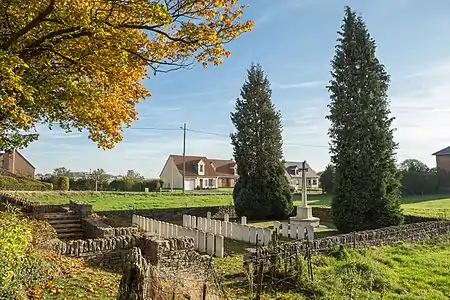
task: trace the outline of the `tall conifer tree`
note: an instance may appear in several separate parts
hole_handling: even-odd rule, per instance
[[[235,107],[235,112],[231,113],[231,119],[236,129],[235,133],[230,135],[234,151],[234,155],[238,168],[239,179],[234,189],[233,195],[236,212],[240,216],[246,216],[250,219],[277,219],[287,217],[291,212],[293,207],[287,179],[282,161],[282,129],[280,112],[276,110],[271,101],[271,91],[269,82],[260,65],[252,65],[248,71],[248,77],[241,90],[241,98],[237,99]]]
[[[346,232],[376,228],[400,224],[403,220],[399,198],[399,173],[396,167],[395,151],[398,145],[394,142],[392,124],[393,119],[390,115],[389,100],[387,95],[390,78],[375,54],[375,42],[371,37],[362,18],[358,16],[347,6],[339,37],[335,55],[332,61],[332,79],[328,88],[331,94],[330,115],[326,117],[332,122],[329,132],[332,160],[336,170],[335,193],[332,203],[332,215],[335,224],[340,231]]]

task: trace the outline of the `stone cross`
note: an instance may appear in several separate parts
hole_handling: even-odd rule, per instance
[[[306,173],[308,170],[308,168],[306,166],[306,161],[303,161],[301,170],[302,172],[302,199],[301,206],[306,208],[307,206],[307,182]]]

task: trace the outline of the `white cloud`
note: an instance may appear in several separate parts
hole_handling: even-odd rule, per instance
[[[325,84],[327,84],[323,81],[305,81],[307,82],[302,82],[290,84],[284,84],[276,83],[272,84],[272,87],[276,89],[289,89],[302,88],[306,88],[321,87],[325,88]]]

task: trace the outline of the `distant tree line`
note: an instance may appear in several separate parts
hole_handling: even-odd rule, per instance
[[[147,188],[151,191],[159,191],[162,187],[164,183],[163,180],[157,179],[146,179],[137,172],[133,170],[129,170],[126,176],[119,179],[109,180],[109,177],[103,169],[98,169],[93,171],[84,178],[73,178],[70,171],[64,167],[54,169],[52,176],[41,180],[53,184],[53,189],[65,191],[71,190],[76,191],[92,191],[96,190],[101,191],[124,191],[143,192]]]
[[[433,194],[439,192],[441,188],[449,185],[450,181],[450,173],[444,170],[435,168],[430,168],[424,163],[416,159],[406,159],[398,167],[401,177],[400,181],[401,185],[400,190],[403,195],[418,195]],[[323,193],[332,194],[334,189],[335,171],[334,165],[329,164],[321,175],[319,181]]]

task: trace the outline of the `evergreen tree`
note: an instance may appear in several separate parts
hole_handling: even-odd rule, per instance
[[[292,212],[293,206],[288,182],[282,162],[283,157],[282,150],[282,129],[280,112],[276,110],[271,101],[271,91],[269,82],[263,71],[261,66],[252,64],[248,72],[248,77],[241,89],[241,98],[237,99],[235,107],[235,112],[231,113],[231,119],[236,129],[236,133],[230,135],[234,151],[234,155],[238,168],[239,178],[233,192],[234,203],[236,211],[239,216],[246,216],[250,219],[279,219],[287,217]]]
[[[325,169],[323,173],[321,174],[319,179],[320,187],[322,188],[322,192],[325,193],[329,194],[333,193],[335,172],[334,167],[332,164],[328,164]]]
[[[397,145],[394,141],[391,126],[393,119],[390,115],[389,102],[387,94],[390,79],[384,67],[377,59],[375,53],[375,42],[370,36],[363,20],[347,6],[334,58],[332,62],[332,79],[328,88],[331,94],[330,113],[327,117],[331,122],[329,133],[332,159],[336,172],[332,213],[334,223],[340,231],[346,232],[376,228],[400,224],[403,220],[399,197],[399,173],[396,166],[395,153]]]

